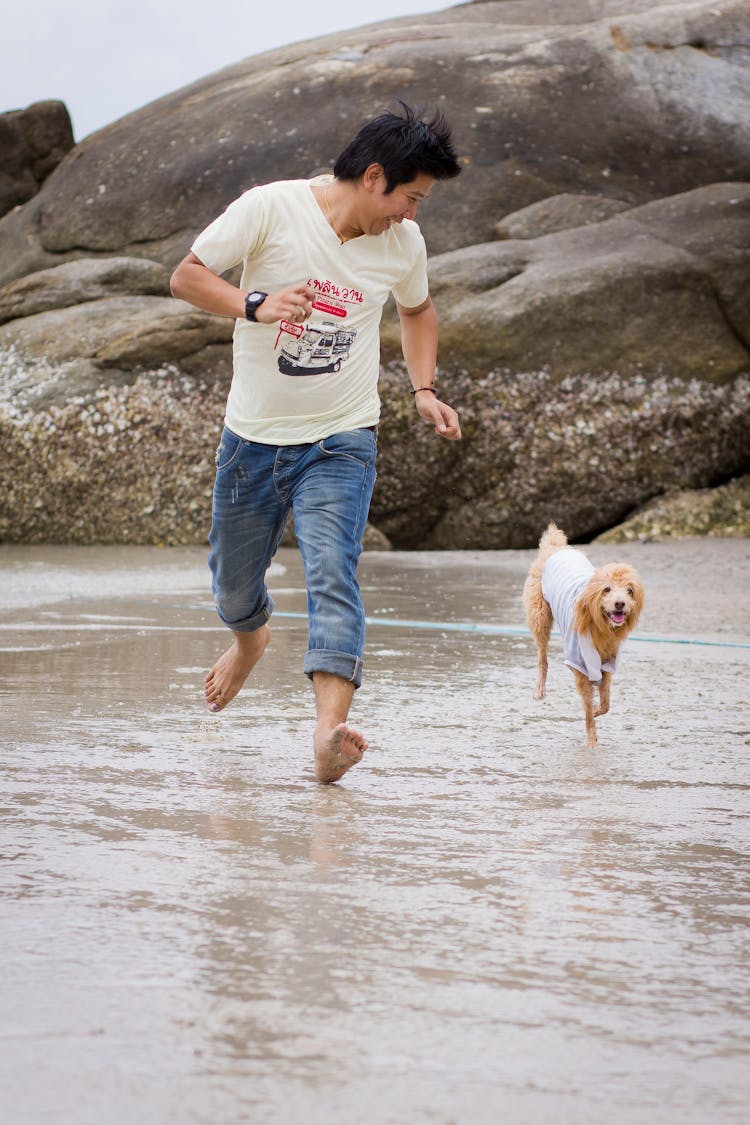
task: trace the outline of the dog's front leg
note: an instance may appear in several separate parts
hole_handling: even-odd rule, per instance
[[[594,717],[598,717],[607,714],[610,708],[610,689],[612,676],[610,672],[602,672],[602,677],[599,689],[599,708],[594,712]]]
[[[584,706],[587,736],[587,746],[593,749],[597,744],[597,738],[594,714],[594,690],[593,685],[587,677],[577,670],[573,670],[577,689]]]

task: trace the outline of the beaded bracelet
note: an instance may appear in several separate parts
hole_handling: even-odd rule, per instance
[[[413,395],[421,391],[429,391],[437,396],[437,390],[432,386],[425,386],[412,389],[409,394]]]

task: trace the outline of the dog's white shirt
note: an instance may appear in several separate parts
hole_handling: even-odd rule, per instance
[[[580,552],[567,546],[555,552],[543,565],[541,582],[542,594],[552,610],[555,623],[562,636],[565,663],[583,674],[595,684],[600,683],[603,671],[615,673],[619,660],[619,650],[615,660],[602,662],[589,633],[579,634],[573,627],[575,603],[595,571],[590,561]]]

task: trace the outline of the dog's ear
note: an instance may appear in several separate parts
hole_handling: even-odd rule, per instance
[[[631,590],[634,604],[634,608],[629,615],[628,620],[628,632],[632,631],[636,625],[644,604],[644,589],[638,572],[634,569],[627,566],[622,567],[621,582]]]

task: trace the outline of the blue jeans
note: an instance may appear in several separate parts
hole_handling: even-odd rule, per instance
[[[254,632],[268,620],[275,606],[265,583],[265,574],[282,537],[288,513],[293,510],[295,531],[303,560],[307,590],[309,627],[308,647],[303,668],[309,677],[317,670],[335,674],[360,687],[365,630],[364,609],[355,574],[375,479],[376,435],[371,429],[361,429],[334,434],[317,442],[287,446],[273,446],[244,440],[225,427],[217,451],[209,561],[216,607],[222,621],[235,632]]]

